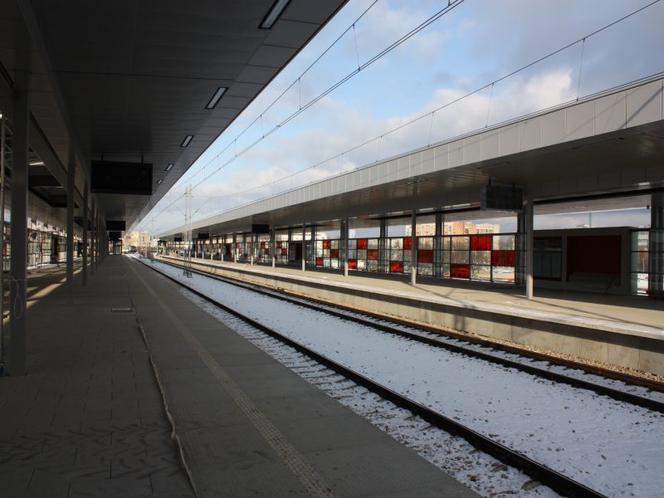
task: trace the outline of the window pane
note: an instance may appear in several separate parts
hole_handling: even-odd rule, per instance
[[[491,251],[471,251],[471,264],[478,264],[487,265],[491,264]]]
[[[634,272],[647,273],[649,266],[649,253],[645,252],[632,252],[632,258],[631,265],[632,263],[631,271]]]
[[[493,281],[496,282],[515,283],[515,267],[510,267],[496,266],[492,268],[493,277]]]
[[[494,235],[493,238],[493,250],[515,250],[515,235]]]
[[[454,264],[468,264],[469,262],[469,252],[467,251],[451,251],[451,262]]]
[[[632,232],[632,242],[631,247],[632,251],[648,251],[649,247],[649,233],[646,231],[638,231],[636,232]]]
[[[452,249],[455,250],[468,250],[469,248],[469,237],[463,236],[459,236],[461,237],[452,237]]]
[[[490,281],[491,277],[491,267],[482,265],[483,266],[473,265],[471,267],[471,279],[481,281]]]

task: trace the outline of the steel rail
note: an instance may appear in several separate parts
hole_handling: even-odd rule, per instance
[[[215,306],[236,317],[253,327],[289,346],[339,374],[351,380],[400,407],[406,409],[431,424],[451,434],[461,437],[476,448],[492,456],[503,463],[519,469],[530,477],[546,485],[555,491],[565,496],[584,498],[588,497],[599,498],[606,498],[606,496],[517,451],[489,438],[478,432],[456,421],[390,389],[357,372],[258,322],[204,294],[191,286],[144,262],[139,260],[142,264]]]
[[[601,395],[605,395],[615,400],[628,403],[664,414],[664,402],[630,393],[625,391],[549,370],[456,344],[451,344],[436,338],[425,336],[383,323],[360,317],[365,313],[353,311],[351,315],[332,304],[320,303],[308,298],[293,297],[255,285],[199,270],[192,270],[198,274],[249,290],[254,292],[330,315],[342,319],[347,320],[388,333],[426,344],[435,347],[462,354],[511,368],[555,382],[566,384],[576,388],[589,390]],[[173,261],[160,261],[175,267],[181,267]],[[196,262],[196,265],[215,268],[214,265]],[[375,318],[388,323],[389,319]],[[417,328],[413,324],[408,327]],[[465,339],[454,338],[460,341]]]

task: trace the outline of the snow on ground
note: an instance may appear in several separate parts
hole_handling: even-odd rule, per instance
[[[636,385],[590,373],[580,369],[557,364],[544,360],[533,359],[519,354],[501,350],[485,345],[470,342],[427,331],[414,327],[372,317],[365,314],[342,310],[333,306],[317,304],[320,308],[325,308],[352,316],[356,316],[365,320],[403,330],[412,334],[417,334],[421,336],[435,339],[442,343],[460,346],[494,356],[507,359],[571,377],[580,379],[617,390],[655,400],[664,403],[664,392],[655,391],[647,387]],[[309,302],[304,299],[292,296],[287,297],[293,301]],[[277,292],[266,289],[261,290],[278,296]]]
[[[195,274],[190,278],[183,277],[181,270],[159,263],[153,263],[166,273],[181,279],[201,292],[246,315],[385,385],[545,464],[609,496],[659,496],[664,482],[664,415],[587,391],[549,381],[511,369],[388,334],[295,305],[281,301]]]
[[[306,380],[317,387],[403,444],[409,447],[452,477],[468,486],[482,496],[491,497],[516,496],[528,498],[551,498],[560,496],[552,490],[534,481],[518,470],[503,464],[489,455],[477,450],[464,440],[432,426],[407,410],[401,408],[319,364],[288,346],[248,325],[232,315],[214,306],[193,293],[183,289],[182,293],[232,329],[272,356]]]

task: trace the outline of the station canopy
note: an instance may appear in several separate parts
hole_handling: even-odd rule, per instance
[[[91,160],[152,165],[151,195],[99,193],[98,200],[107,219],[124,220],[128,228],[146,214],[208,147],[344,4],[346,0],[270,0],[182,2],[174,0],[142,1],[129,0],[111,1],[0,0],[0,108],[10,109],[14,70],[29,61],[30,71],[31,147],[60,186],[65,185],[69,148],[73,145],[80,167],[89,167]],[[79,206],[84,185],[83,174],[76,177],[76,195]]]

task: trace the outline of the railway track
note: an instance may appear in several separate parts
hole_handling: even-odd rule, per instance
[[[208,296],[204,293],[145,262],[141,262],[148,267],[216,307],[234,316],[249,325],[288,346],[311,359],[396,405],[411,412],[433,426],[462,438],[476,448],[492,456],[503,463],[520,470],[533,479],[538,481],[564,496],[577,497],[604,497],[605,495],[545,465],[530,458],[524,454],[488,437],[453,419],[448,417],[353,370],[285,335]],[[193,269],[197,273],[209,278],[214,276]],[[177,264],[167,263],[172,266],[180,268]],[[233,286],[236,282],[229,282]],[[303,305],[299,301],[296,305]]]
[[[192,269],[192,272],[267,296],[304,307],[342,319],[380,330],[387,333],[453,352],[484,360],[507,368],[511,368],[555,382],[569,385],[576,388],[589,390],[595,393],[664,414],[664,402],[651,398],[642,396],[604,385],[536,366],[526,362],[531,359],[523,356],[523,361],[519,361],[476,349],[470,343],[466,345],[446,341],[430,332],[423,333],[412,330],[407,330],[404,326],[385,319],[379,319],[357,312],[350,312],[334,306],[299,297],[294,297],[244,282],[239,281],[196,269]],[[160,260],[160,262],[178,268],[183,268],[179,264],[169,261]]]

